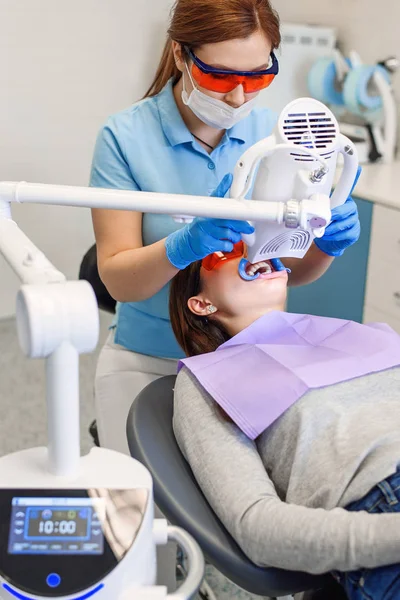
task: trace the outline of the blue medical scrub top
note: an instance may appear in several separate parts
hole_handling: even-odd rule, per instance
[[[277,118],[275,113],[266,109],[255,109],[248,117],[226,132],[219,145],[209,155],[199,144],[188,130],[180,114],[173,95],[172,79],[157,96],[140,101],[129,108],[110,117],[98,136],[92,166],[90,185],[96,187],[155,192],[208,196],[214,191],[226,173],[232,173],[237,161],[247,148],[271,134]],[[147,355],[166,358],[182,358],[184,355],[175,338],[170,324],[168,308],[169,284],[152,297],[144,301],[128,303],[118,303],[115,322],[115,342],[130,350]],[[156,242],[183,226],[174,222],[171,215],[144,214],[142,228],[143,242],[145,246]]]

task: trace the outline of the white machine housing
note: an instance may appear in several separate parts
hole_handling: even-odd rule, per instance
[[[200,587],[204,572],[204,560],[199,546],[187,533],[161,519],[154,519],[153,483],[149,471],[135,459],[108,449],[93,448],[87,456],[80,456],[79,415],[79,353],[92,351],[98,343],[98,308],[93,288],[85,281],[65,281],[64,276],[52,266],[13,222],[0,216],[0,250],[28,284],[22,285],[17,298],[17,325],[20,344],[27,357],[46,359],[46,385],[48,428],[48,448],[28,449],[0,458],[0,599],[5,600],[37,600],[47,598],[58,598],[64,600],[157,600],[164,598],[186,600],[192,597]],[[186,579],[177,592],[169,595],[166,586],[157,586],[156,545],[166,545],[169,540],[177,541],[188,558],[190,569]]]
[[[53,591],[53,597],[78,599],[82,597],[103,600],[119,599],[134,584],[140,598],[140,589],[155,585],[156,578],[156,543],[167,537],[166,524],[158,531],[154,524],[153,503],[152,481],[149,473],[140,463],[110,450],[95,448],[86,456],[81,458],[77,477],[56,477],[48,470],[48,452],[44,447],[22,451],[0,459],[0,513],[2,536],[0,541],[2,560],[0,582],[0,598],[10,600],[17,598],[43,598]],[[28,511],[30,506],[40,502],[50,510],[57,509],[57,504],[49,505],[49,498],[58,498],[62,508],[72,501],[71,507],[84,506],[88,497],[93,501],[100,525],[95,531],[95,539],[103,535],[113,551],[102,556],[45,554],[44,547],[50,545],[45,541],[35,543],[37,554],[24,554],[23,527],[28,528]],[[21,554],[9,554],[8,521],[11,535],[15,537],[14,548],[21,548]],[[19,499],[17,521],[10,517],[9,510],[13,499]],[[46,581],[52,574],[60,577],[60,584],[52,589]],[[49,546],[61,545],[61,541]],[[25,497],[27,505],[22,504]]]
[[[79,354],[94,351],[98,342],[99,320],[97,301],[92,287],[85,281],[66,281],[64,275],[55,268],[18,227],[12,219],[8,202],[0,192],[0,251],[23,282],[17,296],[17,323],[19,342],[26,357],[46,359],[46,388],[48,435],[48,447],[28,449],[0,458],[0,599],[5,600],[38,600],[48,598],[64,600],[157,600],[168,597],[172,600],[187,600],[195,595],[201,584],[204,573],[204,559],[198,545],[192,537],[178,527],[170,527],[164,519],[154,519],[153,483],[149,471],[136,460],[108,449],[93,448],[87,456],[80,456],[79,399]],[[186,579],[176,592],[168,595],[167,587],[157,585],[156,545],[165,545],[169,541],[176,541],[188,559],[189,569]]]
[[[253,202],[285,203],[284,215],[275,222],[251,222],[255,227],[255,233],[243,237],[248,247],[248,260],[252,263],[275,258],[303,258],[315,237],[321,237],[330,221],[331,209],[344,203],[350,194],[357,174],[358,164],[357,152],[353,143],[339,132],[339,126],[332,112],[322,103],[314,99],[302,98],[292,102],[282,111],[273,135],[261,141],[246,151],[236,165],[230,197],[243,200],[250,191]],[[344,157],[343,169],[335,190],[331,196],[339,153]]]

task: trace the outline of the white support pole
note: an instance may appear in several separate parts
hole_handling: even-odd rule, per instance
[[[50,472],[57,476],[76,476],[79,468],[80,450],[79,385],[79,353],[70,342],[63,342],[46,360],[46,383],[48,422],[48,438],[49,468]]]
[[[7,202],[27,203],[122,210],[127,210],[158,214],[185,215],[214,218],[259,221],[268,221],[279,222],[283,214],[284,203],[209,197],[181,195],[177,194],[164,194],[149,192],[116,190],[112,189],[94,188],[11,182],[0,182],[0,201]]]

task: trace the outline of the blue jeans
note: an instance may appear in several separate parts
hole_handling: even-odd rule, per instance
[[[350,600],[400,600],[400,563],[395,565],[373,569],[362,569],[358,571],[334,574],[344,588]],[[370,513],[400,512],[400,469],[396,473],[373,488],[364,498],[349,505],[345,508],[350,511],[359,511],[364,510]]]

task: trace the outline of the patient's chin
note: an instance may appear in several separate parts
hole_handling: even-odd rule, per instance
[[[288,290],[287,285],[287,280],[286,282],[281,279],[275,279],[271,280],[264,280],[264,288],[263,293],[259,295],[263,297],[263,305],[276,308],[276,307],[280,307],[279,310],[284,310],[287,299]],[[261,293],[261,285],[259,290]]]

